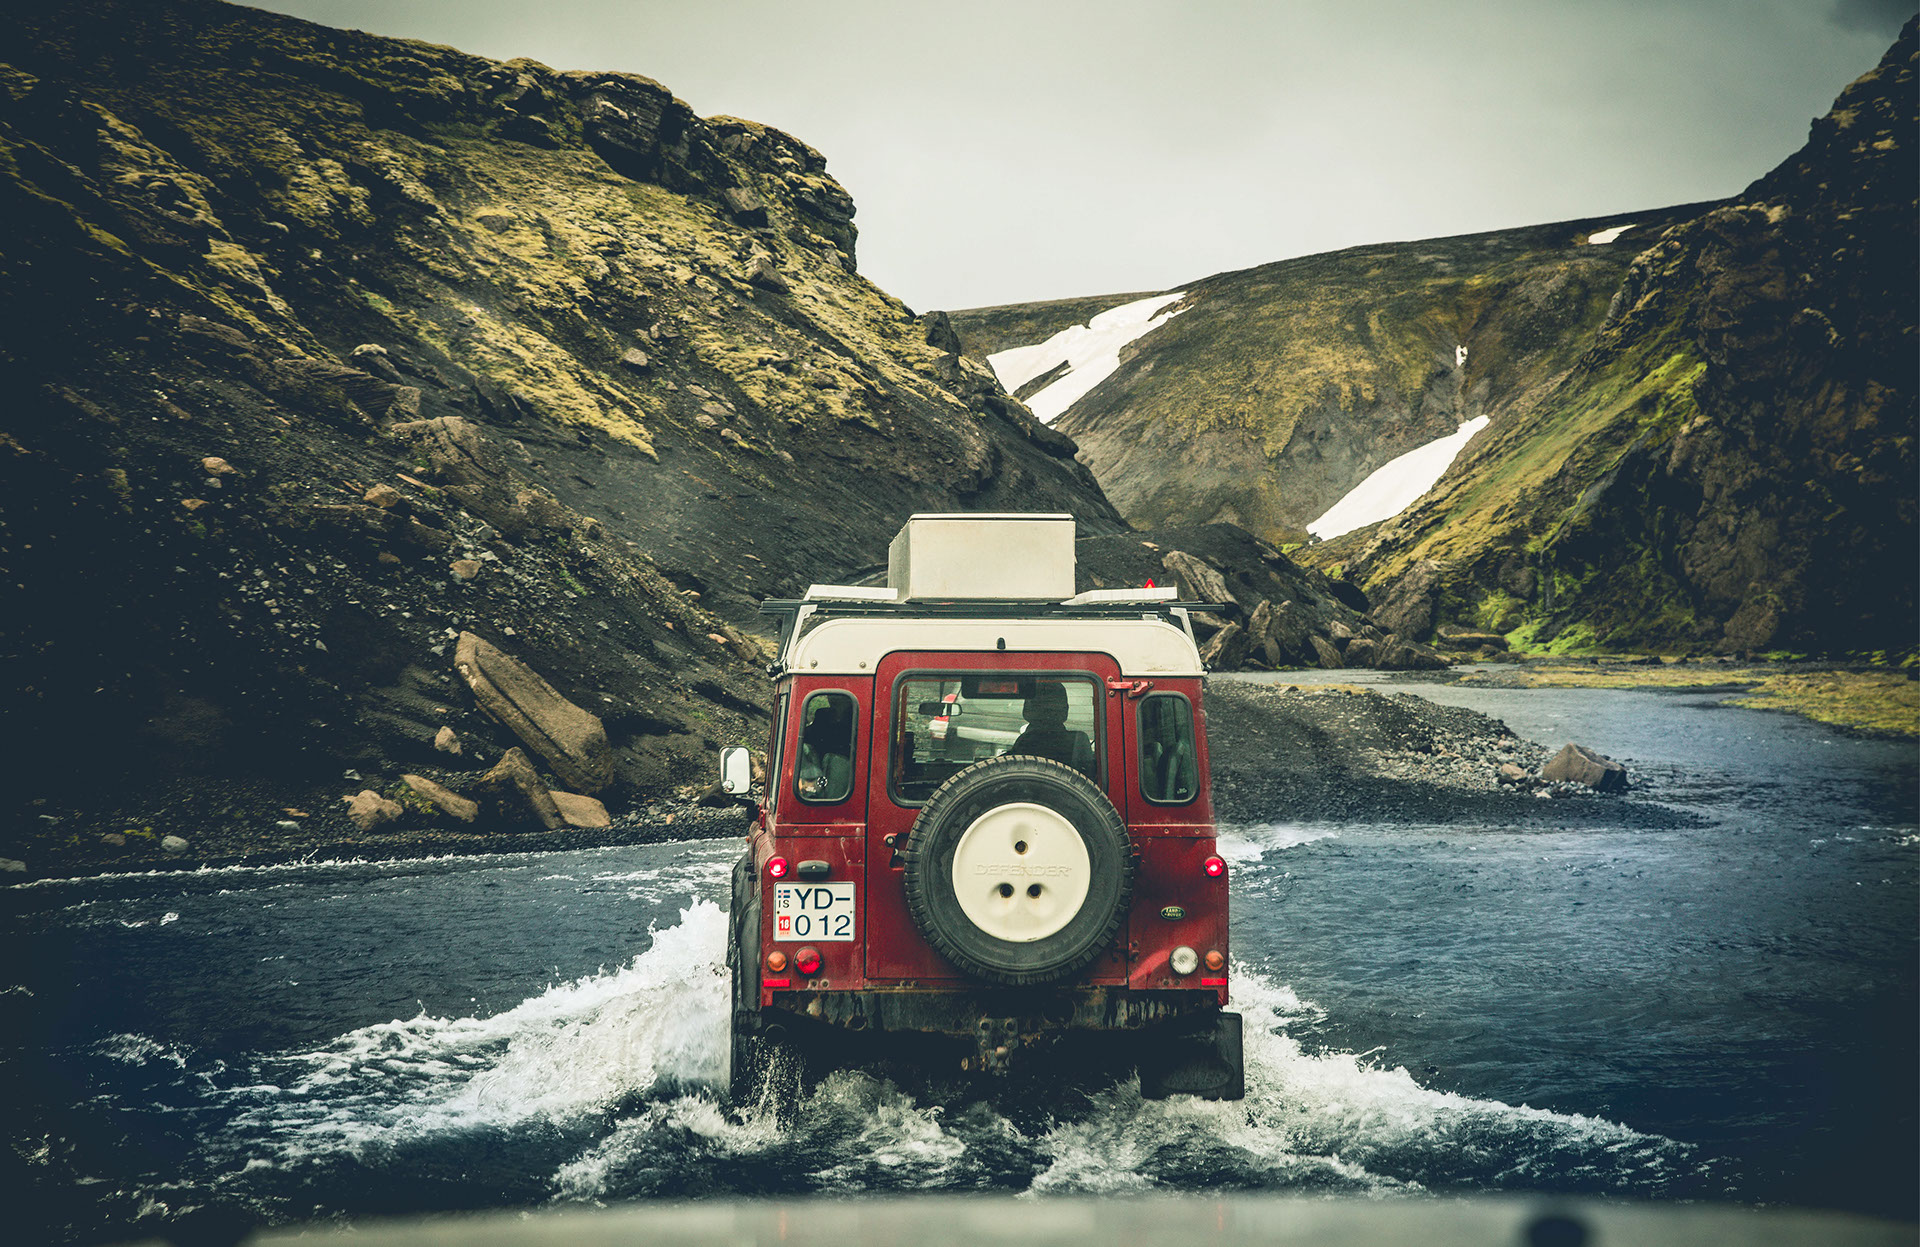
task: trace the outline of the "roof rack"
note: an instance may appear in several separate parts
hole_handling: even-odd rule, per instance
[[[768,670],[777,677],[790,645],[802,623],[847,618],[924,619],[1062,619],[1121,620],[1153,617],[1188,632],[1187,611],[1219,612],[1225,608],[1221,603],[1173,600],[1172,596],[1134,597],[1131,591],[1116,591],[1112,597],[1097,590],[1058,602],[1038,602],[1028,599],[967,599],[951,601],[906,601],[809,597],[800,599],[767,599],[760,604],[759,613],[777,618],[777,653],[780,657]]]

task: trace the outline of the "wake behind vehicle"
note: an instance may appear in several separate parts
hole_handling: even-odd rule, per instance
[[[1101,1056],[1138,1069],[1144,1094],[1242,1098],[1240,1016],[1228,1011],[1227,867],[1216,851],[1202,704],[1204,673],[1186,613],[1172,589],[1074,591],[1074,526],[1070,515],[914,515],[893,542],[886,588],[812,586],[803,599],[763,604],[780,622],[765,796],[732,882],[729,959],[733,986],[732,1094],[740,1105],[827,1066],[902,1062],[970,1075],[1022,1073]],[[745,792],[746,751],[722,755],[726,787]]]

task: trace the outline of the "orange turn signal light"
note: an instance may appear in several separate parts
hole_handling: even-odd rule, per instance
[[[1204,964],[1210,970],[1218,971],[1224,967],[1225,963],[1224,956],[1217,950],[1209,950],[1204,957]]]
[[[777,973],[786,969],[788,960],[785,952],[777,950],[768,954],[766,958],[766,965],[769,970]]]

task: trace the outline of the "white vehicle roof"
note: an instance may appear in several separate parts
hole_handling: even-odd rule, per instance
[[[1201,676],[1205,671],[1189,631],[1159,615],[1132,618],[1032,618],[864,617],[830,618],[808,627],[802,618],[800,635],[789,641],[782,663],[787,671],[798,674],[871,675],[886,654],[903,651],[942,651],[955,653],[957,660],[968,654],[1089,652],[1110,654],[1126,677]]]

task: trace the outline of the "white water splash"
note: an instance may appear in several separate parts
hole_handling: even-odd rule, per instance
[[[801,1176],[812,1189],[841,1191],[1021,1187],[1034,1191],[1120,1192],[1250,1186],[1368,1194],[1418,1191],[1437,1183],[1488,1189],[1564,1184],[1643,1193],[1676,1175],[1688,1149],[1613,1122],[1429,1090],[1403,1068],[1377,1068],[1364,1053],[1309,1051],[1297,1036],[1325,1022],[1324,1010],[1247,965],[1233,967],[1234,1005],[1245,1018],[1247,1097],[1242,1102],[1144,1101],[1135,1078],[1094,1093],[1072,1117],[1027,1134],[984,1099],[923,1103],[885,1078],[858,1069],[834,1072],[804,1096],[792,1121],[782,1126],[770,1112],[729,1113],[715,1091],[726,1075],[726,915],[712,902],[696,901],[627,966],[560,984],[492,1017],[395,1021],[350,1032],[319,1051],[272,1060],[290,1076],[230,1091],[246,1107],[236,1123],[248,1160],[265,1151],[280,1164],[344,1153],[368,1158],[396,1145],[530,1125],[578,1132],[580,1152],[553,1170],[551,1191],[563,1201],[683,1194],[699,1173],[740,1168]],[[1240,831],[1255,856],[1334,834],[1330,830],[1267,824]],[[123,1036],[114,1060],[144,1056],[138,1037]]]
[[[727,915],[711,901],[698,900],[682,911],[679,924],[656,932],[651,947],[622,968],[561,984],[494,1017],[445,1019],[423,1016],[360,1028],[317,1051],[276,1059],[293,1074],[285,1081],[242,1089],[270,1099],[242,1116],[287,1154],[304,1154],[537,1121],[563,1124],[664,1084],[716,1083],[724,1078],[728,984],[723,959]]]
[[[1545,1172],[1572,1173],[1617,1189],[1634,1189],[1668,1173],[1687,1150],[1677,1143],[1598,1118],[1514,1106],[1422,1088],[1404,1068],[1381,1069],[1350,1052],[1308,1053],[1286,1028],[1314,1009],[1288,989],[1236,964],[1233,981],[1236,1006],[1244,1017],[1247,1098],[1240,1103],[1140,1099],[1136,1082],[1116,1087],[1092,1117],[1056,1128],[1040,1145],[1053,1161],[1033,1182],[1034,1191],[1127,1191],[1183,1186],[1196,1174],[1220,1173],[1239,1185],[1248,1183],[1360,1193],[1420,1190],[1427,1174],[1491,1187],[1532,1185],[1528,1175]]]

